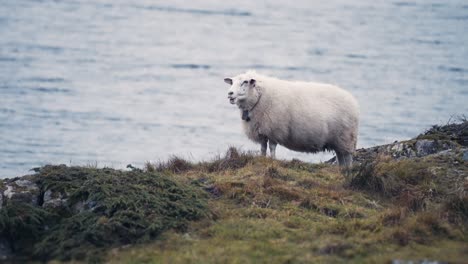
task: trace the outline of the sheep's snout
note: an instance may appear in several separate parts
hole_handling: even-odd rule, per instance
[[[228,98],[231,104],[235,104],[235,99],[237,98],[233,96],[234,92],[230,91],[229,93],[228,91]]]

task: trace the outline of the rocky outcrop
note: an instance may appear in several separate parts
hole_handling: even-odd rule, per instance
[[[36,174],[12,179],[5,179],[0,182],[3,198],[3,206],[0,211],[0,260],[5,259],[12,255],[30,260],[59,259],[65,260],[76,259],[86,259],[94,261],[100,256],[100,250],[113,246],[139,242],[156,238],[166,229],[182,229],[190,221],[204,217],[207,213],[205,198],[200,190],[156,172],[146,172],[141,170],[123,171],[105,168],[100,169],[60,166],[44,166]]]
[[[31,180],[33,176],[23,176],[25,177],[11,179],[11,180],[7,179],[3,181],[1,204],[3,205],[4,201],[3,200],[7,201],[11,200],[12,201],[16,201],[29,203],[34,205],[38,205],[40,196],[40,191],[36,183]]]
[[[464,148],[455,142],[446,140],[439,140],[417,139],[412,140],[397,142],[390,144],[363,149],[357,149],[354,160],[359,162],[363,162],[374,158],[378,155],[386,155],[398,160],[403,159],[413,158],[420,157],[424,157],[430,155],[441,153],[448,153],[455,150],[462,149]]]

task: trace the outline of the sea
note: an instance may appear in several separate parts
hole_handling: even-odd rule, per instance
[[[9,178],[31,173],[30,169],[48,164],[58,164],[105,167],[125,169],[128,164],[141,168],[148,162],[164,161],[175,155],[194,162],[209,160],[224,153],[231,145],[246,151],[259,151],[260,147],[247,139],[242,130],[239,111],[227,99],[228,87],[222,79],[250,70],[284,79],[331,83],[350,91],[360,103],[361,115],[358,143],[359,148],[412,138],[435,124],[445,124],[468,113],[468,2],[464,0],[368,0],[226,1],[204,0],[187,1],[113,0],[0,0],[0,178]],[[310,154],[293,152],[279,146],[276,153],[279,159],[298,159],[308,162],[323,162],[332,157],[334,153]]]

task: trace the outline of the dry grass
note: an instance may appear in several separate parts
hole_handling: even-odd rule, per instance
[[[460,157],[461,152],[455,152],[451,155],[399,160],[383,156],[354,167],[349,177],[345,177],[337,166],[325,164],[309,164],[297,160],[289,161],[274,160],[230,148],[225,154],[209,162],[192,163],[174,156],[169,161],[156,164],[148,164],[145,170],[133,173],[155,173],[177,183],[204,192],[208,197],[207,206],[210,217],[204,217],[192,222],[184,222],[184,228],[167,230],[149,243],[115,248],[106,251],[104,256],[109,263],[388,263],[393,259],[419,260],[428,259],[460,264],[468,258],[467,213],[467,184],[468,166]]]
[[[395,259],[431,259],[456,263],[468,257],[467,248],[466,195],[463,183],[467,165],[452,166],[453,162],[460,162],[458,157],[434,157],[410,160],[396,161],[387,157],[381,157],[354,168],[351,178],[346,179],[337,166],[322,164],[310,164],[295,160],[287,162],[256,156],[230,148],[225,156],[217,158],[212,162],[193,164],[192,168],[181,174],[174,172],[174,176],[198,185],[211,195],[210,206],[216,219],[198,225],[193,224],[186,233],[167,233],[165,240],[145,246],[114,251],[109,257],[110,262],[133,263],[146,262],[199,263],[385,263]]]

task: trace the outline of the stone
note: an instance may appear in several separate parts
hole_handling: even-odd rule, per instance
[[[25,202],[30,204],[37,205],[39,200],[40,191],[38,187],[35,183],[31,181],[27,178],[23,177],[22,179],[17,179],[19,178],[14,179],[4,182],[6,189],[3,193],[3,195],[7,203],[9,200],[16,201]]]
[[[464,150],[463,152],[463,156],[462,157],[463,161],[468,161],[468,150]]]
[[[391,155],[394,158],[399,159],[406,158],[410,158],[416,156],[415,152],[407,142],[400,142],[398,143],[392,144],[387,146],[383,153],[387,153]]]
[[[29,180],[17,180],[16,179],[15,184],[20,187],[25,188],[28,190],[37,190],[39,189],[36,184],[32,182]]]
[[[13,190],[13,187],[8,185],[7,184],[7,189],[5,190],[3,194],[6,198],[11,199],[15,193]]]
[[[57,192],[52,192],[51,190],[47,190],[44,194],[43,201],[43,205],[41,206],[46,207],[55,208],[65,206],[67,201],[61,193]]]
[[[437,155],[444,156],[444,155],[448,155],[452,154],[453,150],[452,152],[452,149],[446,149],[448,150],[444,150],[437,153]]]
[[[88,201],[80,201],[76,203],[72,206],[72,210],[77,213],[85,211],[93,211],[98,205],[99,204],[95,201],[91,200],[86,200]]]
[[[75,203],[72,207],[73,212],[77,213],[81,213],[81,212],[85,211],[85,205],[83,201],[79,201]]]
[[[418,157],[423,157],[428,155],[433,154],[437,152],[437,145],[434,140],[428,140],[424,139],[422,140],[418,140],[415,145],[415,150]]]

